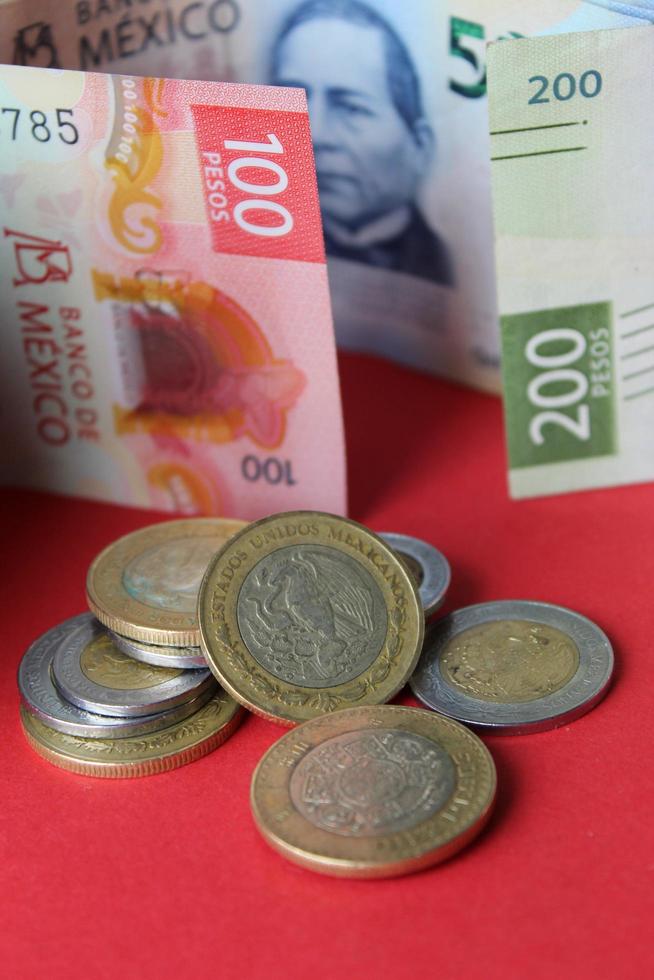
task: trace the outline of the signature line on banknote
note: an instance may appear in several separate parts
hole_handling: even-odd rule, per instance
[[[646,353],[650,353],[654,351],[654,346],[651,345],[646,347],[620,355],[622,360],[629,359],[640,356]]]
[[[636,392],[625,395],[624,398],[625,401],[633,400],[640,397],[654,393],[654,386],[653,386],[646,389]]]
[[[574,147],[571,147],[537,151],[499,156],[491,157],[492,162],[539,156],[565,153],[570,152],[575,152],[587,149],[587,146],[578,146]]]
[[[636,379],[652,375],[654,371],[654,365],[649,365],[622,375],[622,382],[628,384]],[[654,329],[654,323],[644,323],[643,325],[634,327],[621,335],[621,341],[627,341]],[[619,319],[631,318],[643,314],[650,314],[654,307],[654,302],[624,312],[619,315]],[[649,345],[621,354],[622,361],[652,354],[654,350],[654,345]],[[654,386],[650,386],[644,389],[631,391],[623,395],[623,400],[629,401],[649,395],[654,394]]]
[[[654,309],[654,303],[651,303],[644,306],[637,308],[631,310],[620,314],[620,318],[623,319],[630,317],[634,315]],[[650,329],[648,327],[640,329]],[[654,327],[654,324],[650,325]]]
[[[637,371],[633,372],[623,375],[623,381],[631,380],[631,379],[645,375],[654,372],[654,366],[650,367],[644,368]]]
[[[490,136],[515,134],[516,133],[563,128],[587,124],[587,120],[582,121],[573,121],[569,122],[548,124],[535,126],[529,126],[510,129],[491,131]]]
[[[629,331],[622,334],[622,339],[628,339],[648,331],[654,329],[654,323],[638,328]]]

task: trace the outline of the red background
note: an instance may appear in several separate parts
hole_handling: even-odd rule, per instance
[[[492,822],[477,842],[449,862],[414,876],[375,882],[328,879],[295,867],[270,850],[253,827],[248,804],[249,780],[258,759],[284,730],[253,716],[216,753],[173,773],[126,782],[77,777],[48,765],[30,750],[19,729],[15,671],[24,649],[41,631],[84,609],[83,582],[90,559],[113,539],[152,520],[149,513],[25,492],[3,491],[3,564],[2,773],[4,974],[10,978],[153,977],[333,978],[337,976],[472,978],[641,978],[653,975],[651,925],[654,858],[652,823],[652,600],[654,513],[651,485],[517,502],[507,499],[500,402],[363,356],[343,356],[341,360],[349,453],[352,516],[379,530],[402,531],[431,540],[451,559],[453,581],[446,608],[500,598],[530,598],[568,605],[596,621],[613,639],[618,663],[614,688],[594,711],[568,726],[539,735],[486,737],[498,769],[498,803]]]

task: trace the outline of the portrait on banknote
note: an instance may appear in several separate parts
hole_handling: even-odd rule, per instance
[[[337,339],[342,346],[377,350],[393,357],[450,373],[457,369],[466,330],[463,316],[455,317],[464,285],[471,285],[469,262],[461,251],[462,225],[453,218],[451,141],[453,133],[447,93],[447,50],[441,50],[447,25],[445,12],[421,3],[401,6],[391,0],[282,0],[274,5],[258,7],[255,35],[246,60],[258,81],[302,87],[307,93]],[[256,20],[244,11],[243,31]]]
[[[395,27],[364,0],[302,0],[286,17],[272,47],[271,82],[305,88],[308,99],[327,254],[407,273],[448,285],[453,281],[452,262],[446,245],[424,217],[417,202],[417,190],[431,162],[435,146],[434,130],[425,113],[421,83],[413,58]]]

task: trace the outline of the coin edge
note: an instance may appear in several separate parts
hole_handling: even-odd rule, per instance
[[[30,713],[21,705],[20,710],[20,719],[22,731],[30,747],[42,758],[57,768],[80,775],[102,778],[133,778],[167,772],[181,767],[203,757],[222,745],[240,725],[245,716],[240,704],[232,717],[218,730],[201,742],[187,748],[176,754],[174,753],[150,760],[118,763],[97,761],[93,762],[84,762],[45,746],[26,728],[25,717]]]
[[[337,858],[317,854],[281,840],[266,826],[255,800],[255,786],[257,777],[268,755],[278,749],[280,738],[269,747],[259,761],[251,778],[249,799],[252,818],[257,829],[267,844],[278,854],[300,867],[331,877],[367,879],[390,878],[421,871],[447,860],[471,843],[484,829],[492,817],[497,800],[497,768],[492,754],[481,738],[458,719],[442,716],[449,722],[453,722],[476,740],[482,750],[482,754],[489,764],[490,783],[488,800],[475,821],[454,838],[437,848],[427,850],[416,856],[387,863],[355,861],[350,858]],[[426,709],[394,705],[392,707],[420,714]],[[368,705],[360,707],[369,709],[382,707],[386,705]],[[345,709],[356,713],[358,708]],[[309,724],[316,719],[311,719],[302,724]],[[437,712],[430,711],[429,714],[439,716]]]
[[[251,712],[267,720],[291,729],[315,718],[354,708],[350,703],[327,711],[320,711],[306,718],[293,718],[283,714],[272,714],[250,701],[234,687],[230,680],[221,674],[212,659],[204,634],[201,615],[204,595],[211,572],[226,549],[234,545],[242,535],[275,518],[297,518],[315,516],[340,521],[370,536],[384,548],[397,563],[405,579],[415,604],[418,641],[409,667],[403,675],[403,679],[382,702],[366,702],[355,707],[373,707],[388,703],[409,681],[418,664],[422,652],[425,630],[425,620],[424,611],[417,584],[403,562],[388,543],[376,533],[361,523],[349,518],[323,511],[297,510],[268,516],[247,525],[230,538],[212,558],[205,572],[198,594],[198,621],[200,625],[200,645],[208,666],[222,687],[237,701]],[[270,673],[259,664],[258,668]],[[377,658],[367,670],[371,670]],[[248,651],[249,656],[255,659]]]
[[[237,523],[243,525],[236,533],[248,526],[248,522],[235,518],[209,517],[193,517],[161,521],[149,524],[121,536],[101,550],[92,560],[87,572],[85,593],[88,606],[99,621],[109,629],[120,633],[129,638],[157,644],[163,646],[200,646],[200,626],[181,628],[155,627],[141,626],[116,615],[102,603],[102,598],[93,586],[93,577],[102,559],[113,549],[133,536],[162,527],[168,527],[172,524],[184,524],[199,521],[211,522],[221,521]],[[226,539],[231,540],[232,535]]]

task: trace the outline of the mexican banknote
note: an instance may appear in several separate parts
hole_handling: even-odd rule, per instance
[[[308,507],[343,513],[345,506],[344,446],[330,302],[306,101],[302,90],[0,66],[0,428],[4,480],[159,509],[256,517],[275,511]]]
[[[507,435],[512,495],[521,497],[654,479],[654,204],[652,158],[654,143],[654,29],[643,28],[524,40],[508,45],[494,45],[489,52],[490,118]]]
[[[342,345],[379,351],[405,362],[491,389],[499,387],[499,334],[497,328],[488,152],[485,45],[498,38],[641,24],[654,16],[654,2],[611,0],[369,0],[11,0],[0,6],[0,62],[165,76],[300,85],[308,92],[337,337]]]

